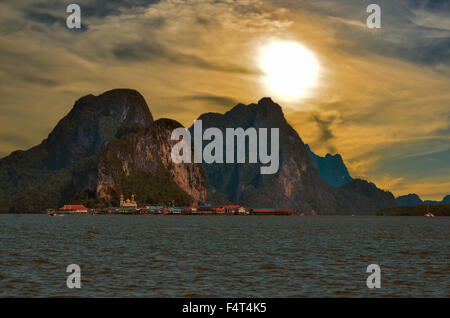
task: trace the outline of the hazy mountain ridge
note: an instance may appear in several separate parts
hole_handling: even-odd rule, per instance
[[[310,156],[314,166],[317,168],[321,176],[324,180],[330,184],[335,187],[339,187],[347,183],[352,180],[342,158],[340,154],[336,154],[334,155],[328,154],[324,157],[319,156],[312,152],[309,145],[305,144],[306,148]]]
[[[435,205],[450,204],[450,195],[446,195],[441,201],[426,200],[424,201],[416,194],[407,194],[409,195],[398,196],[396,199],[396,203],[398,206],[411,207],[420,205],[424,204]]]

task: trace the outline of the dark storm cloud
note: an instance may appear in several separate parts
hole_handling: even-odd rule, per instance
[[[28,0],[18,3],[12,0],[7,0],[3,3],[18,11],[23,15],[23,19],[17,20],[10,19],[6,22],[2,21],[1,26],[2,32],[6,33],[22,29],[31,22],[49,26],[58,25],[66,30],[66,20],[69,13],[66,12],[66,8],[72,2],[64,2],[57,0],[37,0],[39,1]],[[79,0],[74,3],[79,5],[81,9],[82,25],[81,29],[76,30],[83,32],[87,30],[90,22],[94,19],[103,19],[109,16],[120,16],[124,11],[135,8],[148,7],[161,1],[159,0]],[[48,32],[45,28],[42,32]]]
[[[450,32],[442,22],[444,22],[443,16],[450,14],[447,4],[435,5],[431,7],[435,10],[439,9],[439,14],[428,11],[427,7],[421,0],[422,6],[413,7],[405,6],[396,6],[394,2],[382,4],[382,29],[374,32],[370,32],[365,28],[359,28],[354,26],[346,25],[340,27],[341,36],[353,41],[342,41],[348,44],[348,49],[355,52],[364,51],[384,56],[388,56],[422,65],[434,66],[441,64],[450,65]],[[424,21],[421,21],[421,17],[425,17]],[[426,25],[432,21],[432,24]]]
[[[230,107],[237,104],[236,100],[230,97],[226,96],[213,95],[207,94],[196,94],[198,95],[193,95],[181,97],[182,100],[191,101],[201,101],[206,102],[212,106],[216,106],[225,107],[229,108]]]
[[[335,147],[331,144],[331,140],[335,137],[331,129],[331,125],[332,125],[336,118],[335,116],[330,116],[327,118],[322,117],[317,113],[315,113],[311,115],[313,119],[316,123],[319,130],[319,134],[317,137],[317,143],[321,143],[326,144],[326,145],[328,152],[333,153],[331,154],[336,153],[336,151]]]
[[[425,34],[429,31],[441,31],[435,28],[432,29],[419,26],[416,28],[416,33],[406,33],[401,36],[401,40],[397,42],[387,38],[368,35],[367,30],[348,25],[344,25],[339,28],[347,38],[351,38],[353,41],[342,41],[341,48],[353,53],[373,54],[374,53],[383,56],[387,56],[412,62],[416,64],[432,66],[443,64],[450,65],[450,38],[443,35],[434,37],[419,36]],[[450,35],[450,32],[445,30],[439,33],[446,33]],[[395,32],[395,30],[388,31],[386,32]]]
[[[50,12],[57,13],[61,12],[64,13],[68,4],[75,3],[79,5],[82,13],[82,17],[93,17],[102,18],[110,16],[120,15],[125,10],[137,7],[146,7],[160,2],[160,0],[80,0],[73,2],[62,2],[58,0],[39,0],[30,2],[26,10],[40,10],[50,14]],[[46,17],[42,15],[42,22],[45,22]]]
[[[439,12],[446,11],[450,10],[450,2],[447,0],[410,0],[408,1],[409,5],[413,8],[422,9],[432,12]]]
[[[170,63],[196,67],[204,69],[231,73],[254,74],[254,71],[251,70],[242,66],[229,63],[220,63],[212,62],[198,56],[191,54],[183,53],[173,49],[170,49],[162,44],[155,41],[150,42],[138,41],[140,42],[127,43],[116,45],[112,50],[112,54],[121,61],[130,62],[158,61],[158,60]]]
[[[133,8],[138,7],[147,7],[160,2],[162,0],[97,0],[93,1],[89,0],[86,0],[79,3],[82,7],[88,17],[89,16],[103,17],[111,15],[117,15],[121,14],[124,10]]]
[[[134,61],[138,62],[169,58],[170,55],[173,55],[169,49],[158,43],[154,42],[136,42],[132,43],[117,44],[111,51],[114,56],[118,59],[127,62]]]
[[[420,64],[431,65],[445,64],[450,65],[450,37],[446,38],[430,39],[425,39],[411,48],[407,48],[401,47],[396,50],[398,54],[407,58]]]
[[[54,15],[50,13],[36,11],[38,10],[24,9],[24,15],[25,19],[38,23],[50,26],[57,25],[61,27],[61,29],[66,30],[71,32],[75,31],[79,31],[83,32],[88,30],[88,24],[82,20],[80,29],[67,29],[66,22],[68,14],[64,16],[60,15]],[[47,32],[47,30],[44,31]],[[64,10],[65,13],[65,8]]]
[[[58,85],[60,81],[52,79],[43,77],[38,75],[26,74],[22,74],[24,75],[20,76],[21,80],[22,80],[28,83],[41,85],[43,86],[54,87]]]
[[[36,9],[26,9],[25,8],[24,13],[25,18],[37,22],[50,25],[57,23],[62,25],[66,25],[65,24],[66,19],[60,16],[53,15],[49,13],[36,11]]]
[[[196,17],[196,21],[198,25],[201,25],[205,27],[209,26],[215,23],[215,20],[210,18],[204,17],[198,16],[200,17]]]
[[[426,66],[433,66],[441,64],[450,65],[450,31],[448,21],[450,14],[450,2],[446,0],[442,1],[415,0],[403,1],[379,0],[375,2],[371,0],[356,0],[334,1],[327,0],[303,1],[269,0],[271,2],[292,10],[300,10],[305,7],[311,11],[330,18],[334,23],[336,32],[335,37],[340,43],[340,49],[353,54],[376,54],[382,56],[387,56]],[[369,14],[365,10],[370,3],[377,3],[381,8],[381,22],[382,28],[378,30],[369,30],[366,26],[366,20]]]

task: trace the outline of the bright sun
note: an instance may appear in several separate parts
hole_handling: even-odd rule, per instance
[[[306,96],[310,93],[311,89],[316,85],[319,75],[319,64],[313,53],[303,46],[295,42],[282,41],[284,42],[275,42],[261,49],[260,66],[265,74],[265,83],[276,97],[289,101],[294,101]]]

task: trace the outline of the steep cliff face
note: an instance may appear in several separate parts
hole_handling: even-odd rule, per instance
[[[168,171],[171,178],[179,187],[193,198],[195,203],[204,203],[206,199],[207,189],[205,174],[201,164],[187,163],[183,163],[175,164],[172,159],[171,156],[172,147],[178,142],[171,140],[172,131],[177,128],[184,127],[179,123],[170,119],[160,119],[155,122],[156,138],[158,149],[158,154],[164,168]],[[192,154],[191,162],[194,162]]]
[[[96,192],[97,196],[110,202],[116,201],[121,193],[128,195],[135,193],[139,201],[154,204],[190,204],[203,203],[206,198],[206,183],[203,170],[201,165],[188,163],[175,164],[171,159],[171,149],[176,142],[170,139],[173,129],[183,126],[177,122],[169,119],[158,119],[151,128],[134,133],[111,142],[100,156],[96,170],[86,175],[97,175],[96,182],[86,184],[83,189]]]
[[[347,183],[352,180],[344,163],[342,157],[338,154],[332,155],[328,154],[324,157],[319,156],[312,152],[309,146],[305,145],[310,156],[314,166],[318,169],[320,176],[328,183],[335,187],[341,186]]]
[[[313,214],[374,214],[377,210],[395,206],[395,200],[392,193],[379,189],[374,185],[364,180],[351,180],[340,156],[329,156],[323,159],[330,163],[326,169],[330,176],[338,178],[339,182],[335,185],[346,183],[338,187],[334,187],[323,180],[314,164],[309,151],[298,134],[285,120],[281,107],[268,98],[263,98],[256,104],[245,105],[239,104],[224,114],[210,113],[201,115],[198,119],[202,120],[203,130],[212,127],[216,127],[220,129],[225,137],[225,128],[279,128],[279,144],[280,166],[278,172],[272,175],[260,175],[260,164],[252,164],[248,163],[240,164],[203,164],[206,175],[208,187],[208,201],[212,203],[234,203],[252,207],[275,207],[290,208],[298,213]],[[195,127],[190,127],[191,133]]]
[[[241,128],[246,129],[250,127],[261,128],[279,128],[280,164],[278,173],[262,175],[260,171],[261,164],[220,164],[216,163],[203,165],[206,175],[208,187],[208,201],[214,203],[224,203],[231,202],[253,207],[259,206],[292,208],[299,213],[312,214],[316,213],[325,214],[338,213],[335,195],[331,186],[322,180],[313,164],[301,139],[293,128],[286,122],[281,107],[273,102],[270,98],[263,98],[256,104],[245,105],[239,104],[225,114],[209,113],[200,116],[204,130],[211,127],[216,127],[220,129],[225,137],[225,128]]]
[[[151,126],[153,121],[152,116],[144,99],[137,91],[125,89],[116,89],[104,93],[98,96],[90,95],[83,97],[76,102],[72,109],[56,126],[45,140],[40,144],[26,151],[15,151],[8,156],[0,160],[0,212],[38,212],[49,207],[56,207],[70,200],[73,194],[72,185],[72,171],[88,170],[94,165],[96,157],[106,146],[109,142],[117,138],[116,135],[122,135]],[[90,183],[95,180],[90,176]]]

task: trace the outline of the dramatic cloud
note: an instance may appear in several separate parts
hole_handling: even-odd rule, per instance
[[[312,113],[312,117],[317,124],[320,133],[319,134],[316,142],[323,144],[327,147],[327,151],[331,153],[335,153],[336,151],[335,147],[331,144],[331,140],[335,137],[331,130],[331,126],[335,120],[335,116],[330,116],[327,118],[321,118],[321,115],[317,113]]]
[[[209,105],[214,106],[219,106],[225,108],[230,108],[230,106],[235,105],[239,102],[230,97],[206,94],[198,94],[196,95],[186,96],[181,98],[181,100],[190,101],[201,101],[205,102]]]
[[[126,0],[80,0],[83,30],[68,30],[65,25],[67,3],[56,0],[7,0],[0,3],[0,146],[0,156],[39,143],[79,97],[90,93],[99,94],[112,88],[125,87],[137,89],[144,95],[155,117],[171,117],[188,126],[202,113],[210,111],[225,111],[239,102],[250,103],[270,94],[264,84],[257,58],[259,48],[274,39],[298,41],[314,52],[322,68],[318,85],[311,96],[298,102],[285,102],[272,95],[284,108],[287,118],[316,153],[341,152],[353,176],[367,178],[397,194],[413,191],[428,199],[440,199],[448,190],[449,171],[450,105],[450,27],[448,18],[450,10],[448,1],[376,1],[382,7],[382,29],[368,29],[366,25],[368,0],[320,0],[310,1],[270,0],[166,0],[162,1]]]

